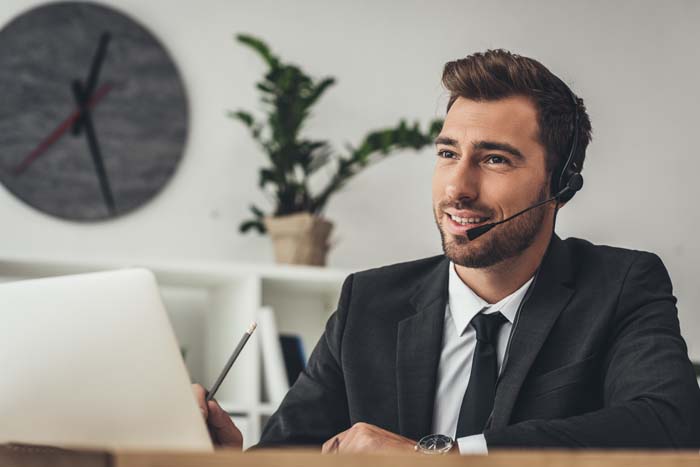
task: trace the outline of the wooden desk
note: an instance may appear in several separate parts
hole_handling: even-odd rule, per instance
[[[700,454],[696,452],[646,452],[612,451],[608,452],[594,451],[517,451],[495,452],[487,456],[436,456],[383,454],[365,455],[332,455],[323,456],[315,452],[290,450],[243,453],[228,451],[220,451],[210,454],[185,454],[118,452],[114,453],[114,467],[312,467],[328,466],[339,467],[384,467],[463,466],[467,465],[477,467],[661,467],[700,466]]]
[[[684,467],[689,466],[700,467],[700,456],[699,452],[621,451],[509,451],[494,452],[487,456],[428,456],[416,454],[322,455],[317,451],[291,450],[261,451],[246,453],[230,450],[218,450],[212,453],[186,453],[162,452],[67,450],[29,446],[7,447],[0,446],[0,466],[5,467],[232,467],[319,467],[323,466],[344,467],[447,467],[454,466],[497,467]]]

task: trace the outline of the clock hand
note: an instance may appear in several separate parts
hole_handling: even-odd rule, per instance
[[[81,108],[77,108],[50,133],[45,139],[41,141],[37,147],[28,154],[13,170],[15,176],[21,175],[32,163],[54,143],[81,117]],[[88,109],[93,109],[112,89],[112,84],[105,84],[99,88],[91,98],[87,105]]]
[[[116,214],[114,199],[112,193],[95,132],[93,126],[89,108],[86,101],[87,97],[79,80],[75,80],[72,84],[73,93],[81,111],[81,117],[86,133],[88,144],[100,185],[104,200],[110,215]]]
[[[106,54],[107,47],[111,39],[111,36],[109,32],[103,32],[100,37],[98,46],[92,61],[86,83],[83,89],[83,93],[86,97],[92,95],[96,86],[100,70]],[[83,122],[81,117],[73,125],[72,133],[76,136],[81,132]]]

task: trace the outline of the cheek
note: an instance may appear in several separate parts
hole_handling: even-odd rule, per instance
[[[513,180],[506,177],[495,177],[491,180],[487,180],[481,185],[480,196],[481,198],[504,203],[508,203],[519,197],[520,184]]]
[[[524,173],[516,176],[508,177],[504,177],[491,183],[482,185],[481,196],[484,201],[498,207],[511,214],[527,207],[534,201],[539,201],[538,193],[540,192],[543,181],[538,177],[532,174]]]
[[[506,217],[521,209],[530,199],[529,191],[532,185],[526,180],[519,180],[519,177],[497,176],[486,176],[483,180],[479,192],[478,204],[484,206],[493,211],[493,214],[498,217]]]

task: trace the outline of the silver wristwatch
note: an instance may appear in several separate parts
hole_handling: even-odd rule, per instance
[[[448,436],[440,434],[431,434],[420,439],[414,447],[415,450],[421,453],[431,455],[439,455],[448,453],[452,448],[454,444],[454,440]]]

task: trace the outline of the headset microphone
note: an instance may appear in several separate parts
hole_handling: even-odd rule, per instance
[[[579,173],[575,173],[569,180],[566,186],[558,193],[554,196],[529,207],[503,220],[473,228],[465,232],[470,241],[474,240],[480,236],[486,233],[496,226],[505,223],[531,210],[571,194],[572,195],[583,187],[583,176]]]

